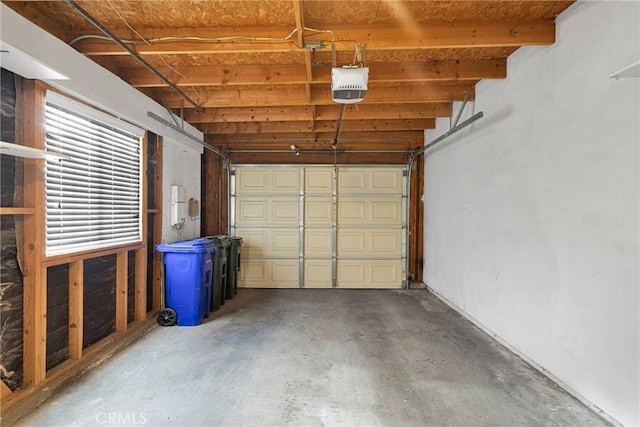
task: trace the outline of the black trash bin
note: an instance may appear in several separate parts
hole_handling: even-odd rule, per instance
[[[241,249],[243,243],[243,239],[239,237],[230,237],[231,244],[230,251],[230,255],[228,260],[227,285],[227,290],[226,295],[227,299],[232,299],[234,295],[236,295],[238,291],[238,277],[240,269]]]
[[[216,247],[212,278],[211,307],[211,312],[219,309],[221,305],[224,305],[226,297],[227,283],[228,278],[227,273],[228,268],[227,266],[229,254],[229,250],[231,243],[227,236],[208,236],[207,239],[211,240]]]

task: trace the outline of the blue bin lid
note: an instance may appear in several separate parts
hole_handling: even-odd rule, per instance
[[[160,252],[189,253],[195,253],[210,252],[216,247],[207,239],[197,239],[195,240],[182,241],[176,242],[156,245],[156,249]]]

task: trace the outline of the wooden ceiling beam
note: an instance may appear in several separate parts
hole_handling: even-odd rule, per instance
[[[311,121],[314,119],[313,106],[283,106],[279,107],[240,107],[218,108],[209,108],[203,113],[198,113],[194,108],[184,109],[184,117],[185,121],[192,124],[205,123],[251,122],[280,121]]]
[[[331,84],[330,67],[317,68],[314,76],[308,51],[304,64],[244,65],[220,66],[176,67],[173,70],[167,67],[161,67],[157,70],[178,86],[188,87],[193,86],[277,85],[314,83],[315,84]],[[415,82],[501,79],[506,77],[506,59],[493,59],[489,60],[460,60],[395,63],[367,63],[370,70],[369,82]],[[167,87],[164,83],[143,68],[120,68],[119,76],[134,87]]]
[[[303,0],[292,0],[293,2],[294,13],[296,24],[296,35],[298,42],[298,47],[304,47],[304,9]],[[311,90],[310,83],[313,79],[313,73],[311,55],[310,51],[305,51],[304,58],[305,56],[305,79],[306,85],[305,90],[308,102],[311,102]]]
[[[301,106],[264,107],[245,107],[209,108],[203,113],[199,113],[193,108],[184,109],[184,121],[194,124],[203,123],[211,123],[289,121],[337,120],[338,109],[337,105]],[[440,103],[410,104],[360,104],[347,106],[343,117],[343,121],[369,119],[387,120],[392,119],[420,119],[440,117],[450,117],[450,103]]]
[[[366,150],[406,150],[413,149],[420,146],[414,143],[406,141],[396,142],[343,142],[339,143],[341,149]],[[295,150],[291,150],[290,146],[293,142],[256,142],[254,143],[238,143],[219,146],[228,150],[278,150],[282,151],[287,150],[291,151],[295,156]],[[332,150],[330,141],[320,142],[302,142],[298,141],[294,143],[299,150]]]
[[[531,45],[547,45],[555,43],[555,24],[553,20],[545,20],[457,22],[435,22],[412,27],[364,25],[352,26],[327,26],[335,35],[337,51],[354,51],[354,41],[367,44],[367,50],[389,50],[524,46]],[[142,55],[185,55],[225,53],[280,52],[298,52],[304,47],[299,47],[292,41],[277,41],[290,34],[292,28],[257,27],[236,27],[202,28],[147,28],[139,31],[144,38],[152,42],[151,46],[143,43],[135,44],[135,50]],[[124,51],[115,44],[96,39],[85,39],[77,43],[78,50],[89,56],[106,55],[127,55]],[[128,29],[110,29],[121,39],[129,39],[131,35]],[[273,38],[273,43],[256,39]],[[242,38],[231,42],[230,37]],[[322,34],[313,37],[321,38]]]
[[[197,99],[201,106],[208,108],[214,107],[301,106],[308,105],[304,88],[301,84],[299,88],[289,89],[244,89],[240,87],[214,91],[199,91]],[[456,101],[464,100],[465,93],[469,93],[469,100],[475,100],[474,84],[443,85],[436,84],[426,85],[404,85],[400,85],[378,87],[370,85],[363,104],[393,104],[406,103],[449,102],[451,97]],[[331,87],[312,87],[311,105],[336,105],[331,96]],[[176,94],[163,89],[154,91],[152,95],[153,99],[160,99],[169,108],[180,108],[182,98]]]
[[[302,153],[298,155],[287,153],[268,153],[260,152],[254,153],[248,152],[232,152],[230,156],[231,164],[334,164],[335,161],[338,164],[381,164],[385,165],[392,164],[397,164],[406,165],[408,161],[408,153],[403,150],[378,152],[354,151],[347,150],[345,153],[341,147],[336,157],[332,150],[325,153]]]
[[[341,128],[341,132],[356,132],[387,131],[406,131],[417,130],[422,131],[426,129],[435,129],[435,119],[431,118],[425,119],[409,119],[387,120],[343,120]],[[314,121],[316,132],[328,132],[335,131],[336,121]]]
[[[283,143],[322,142],[330,143],[334,137],[334,132],[323,132],[315,134],[312,132],[304,133],[270,133],[254,134],[206,134],[205,136],[208,143],[217,146],[224,146],[236,144],[261,143],[274,143],[278,142]],[[339,140],[342,142],[360,143],[368,143],[379,142],[394,143],[407,142],[420,145],[424,143],[424,131],[394,131],[390,132],[376,131],[370,132],[341,132]]]
[[[334,120],[328,121],[312,121],[255,122],[233,123],[211,123],[199,125],[199,128],[206,134],[241,134],[264,133],[282,133],[327,132],[335,131],[336,122]],[[435,126],[435,119],[428,119],[375,120],[357,120],[343,121],[341,130],[345,132],[397,131],[433,129]]]
[[[178,86],[221,86],[254,85],[303,84],[308,83],[304,64],[247,65],[204,66],[182,67],[158,67],[157,70]],[[147,70],[141,67],[134,68],[119,68],[120,77],[134,87],[140,88],[151,87],[167,87]]]
[[[449,117],[451,108],[449,102],[443,102],[439,103],[426,103],[422,104],[418,103],[396,104],[360,104],[348,105],[345,110],[343,117],[344,121],[363,119],[418,119],[442,117]],[[336,120],[338,111],[337,105],[333,106],[325,105],[318,105],[316,109],[315,119],[320,120]]]

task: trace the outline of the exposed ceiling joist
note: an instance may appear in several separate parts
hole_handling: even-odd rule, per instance
[[[270,121],[266,122],[218,123],[209,123],[201,126],[201,130],[207,134],[242,134],[265,133],[278,133],[323,132],[331,132],[335,127],[335,120],[312,120],[310,121],[284,121],[278,122]],[[431,129],[435,127],[435,119],[429,118],[427,119],[378,120],[345,120],[342,125],[342,130],[358,132],[411,130],[416,130]]]
[[[241,107],[211,108],[203,113],[199,113],[193,109],[185,109],[184,118],[187,122],[195,124],[204,123],[287,121],[337,120],[338,107],[334,105],[320,105],[315,107],[304,106],[256,107]],[[441,117],[449,117],[451,108],[450,103],[426,103],[424,104],[383,104],[379,105],[365,104],[347,106],[344,118],[345,121],[353,120],[400,119],[417,119]]]
[[[178,86],[225,86],[248,85],[279,85],[312,83],[317,84],[331,84],[330,67],[316,67],[312,76],[309,68],[304,65],[292,64],[262,65],[247,64],[249,65],[186,67],[158,67],[158,71],[171,78],[172,82]],[[413,82],[456,81],[490,79],[501,79],[506,77],[506,59],[494,59],[492,60],[459,60],[399,63],[367,63],[370,69],[369,82]],[[119,72],[122,78],[134,87],[142,88],[149,87],[165,87],[164,83],[146,71],[139,68],[120,68]]]
[[[429,49],[541,45],[552,44],[555,40],[555,24],[553,20],[516,21],[432,23],[408,28],[395,26],[341,26],[329,27],[335,35],[336,49],[340,51],[354,51],[354,41],[367,44],[367,51],[384,50]],[[283,38],[292,33],[292,28],[255,27],[209,28],[192,27],[194,28],[146,28],[139,31],[142,36],[152,44],[150,45],[141,42],[136,45],[136,51],[142,55],[169,55],[173,54],[194,55],[225,53],[296,52],[303,48],[290,41],[282,42],[257,42],[249,39],[274,39]],[[112,55],[125,55],[126,53],[111,43],[102,40],[89,38],[77,42],[80,51],[89,56]],[[113,31],[119,37],[126,40],[130,39],[132,33],[127,30]],[[231,41],[234,38],[247,38],[242,40]]]
[[[296,87],[289,87],[285,89],[229,88],[225,90],[199,90],[194,98],[205,108],[217,107],[253,107],[258,105],[265,106],[303,106],[308,104],[304,87],[300,85]],[[474,84],[446,85],[433,84],[429,85],[398,85],[377,88],[375,84],[371,84],[363,105],[373,103],[382,104],[415,103],[435,102],[449,102],[452,96],[454,101],[463,101],[466,92],[472,101],[475,97]],[[311,105],[336,105],[331,96],[331,89],[327,87],[313,87],[311,93]],[[170,108],[180,108],[182,98],[165,90],[155,90],[152,94],[156,99],[160,99]]]
[[[333,132],[305,132],[301,133],[278,133],[213,135],[209,134],[206,141],[214,145],[230,145],[262,142],[265,143],[279,143],[286,142],[291,143],[316,142],[320,141],[330,143],[334,136]],[[347,132],[342,132],[340,138],[341,144],[346,142],[367,144],[375,142],[394,143],[399,143],[406,142],[420,146],[424,140],[424,131],[405,131],[383,132],[378,131],[370,132]]]

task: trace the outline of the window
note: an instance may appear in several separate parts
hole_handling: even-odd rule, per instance
[[[141,241],[141,169],[141,139],[145,131],[141,129],[50,91],[46,95],[45,115],[46,149],[72,156],[71,160],[46,160],[46,255],[56,255]]]

